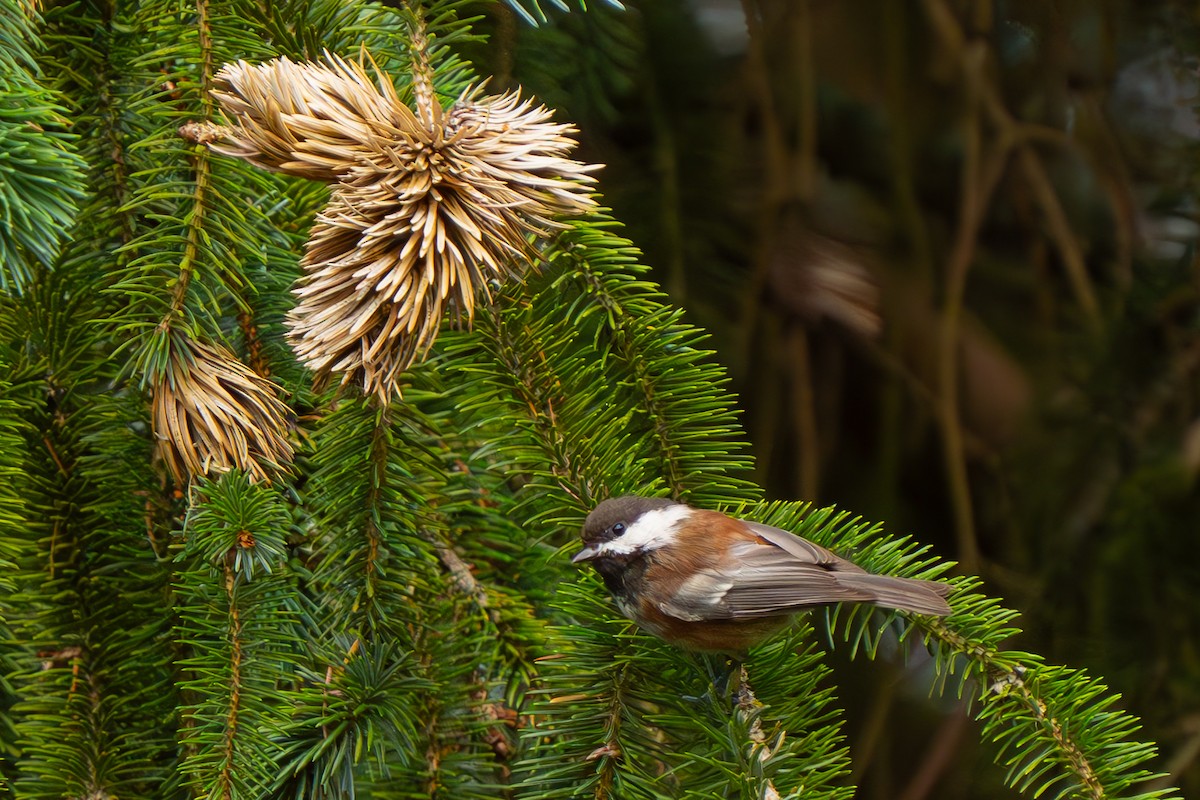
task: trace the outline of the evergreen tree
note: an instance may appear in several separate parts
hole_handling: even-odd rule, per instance
[[[756,483],[724,371],[655,285],[613,218],[559,185],[553,221],[491,213],[490,241],[512,242],[463,262],[458,282],[399,318],[426,337],[383,362],[350,347],[317,364],[317,388],[288,345],[298,337],[292,290],[367,241],[360,228],[347,248],[334,221],[362,212],[360,184],[258,154],[274,172],[228,155],[219,104],[237,89],[222,64],[350,64],[405,106],[421,132],[447,119],[477,76],[457,52],[478,42],[465,2],[387,5],[316,0],[34,4],[2,0],[0,75],[6,94],[1,121],[0,333],[0,789],[11,798],[264,797],[483,798],[850,797],[852,769],[827,642],[859,659],[897,652],[931,669],[933,697],[966,695],[1008,783],[1030,797],[1169,797],[1145,786],[1153,747],[1134,738],[1138,725],[1097,678],[1009,648],[1015,615],[916,543],[834,509],[767,501]],[[751,653],[742,674],[722,689],[713,660],[667,647],[620,618],[592,573],[571,568],[567,556],[586,513],[602,498],[627,493],[658,493],[786,528],[846,555],[873,572],[951,580],[954,615],[942,621],[852,606],[819,612]],[[339,106],[346,119],[375,101],[366,97]],[[547,11],[532,2],[513,6],[532,21]],[[464,231],[476,218],[443,211]],[[499,117],[512,111],[500,101],[482,108]],[[441,243],[432,268],[450,269]],[[517,199],[545,198],[541,183]]]

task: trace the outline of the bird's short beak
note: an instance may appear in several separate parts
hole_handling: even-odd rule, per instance
[[[591,560],[595,558],[599,555],[598,550],[592,546],[587,546],[572,557],[571,562],[574,563],[579,563]]]

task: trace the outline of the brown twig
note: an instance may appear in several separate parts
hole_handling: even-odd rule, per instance
[[[952,762],[970,718],[967,712],[967,705],[964,701],[950,714],[945,717],[929,745],[918,769],[897,800],[925,800],[936,786],[938,779]]]
[[[967,116],[964,121],[964,161],[960,194],[960,217],[953,245],[947,260],[942,316],[938,341],[938,374],[939,420],[942,434],[943,456],[950,488],[959,558],[965,571],[977,572],[980,559],[974,526],[974,518],[965,458],[961,417],[959,407],[959,326],[969,268],[974,259],[978,234],[1007,155],[1007,148],[1002,146],[984,162],[978,91],[983,63],[983,51],[976,47],[966,69],[968,96]]]
[[[677,305],[685,306],[687,297],[685,242],[682,220],[681,184],[678,147],[675,134],[665,113],[655,81],[646,81],[646,107],[654,138],[653,150],[659,197],[659,216],[658,239],[665,256],[668,294]]]
[[[204,231],[212,170],[207,147],[198,144],[193,151],[195,180],[192,197],[193,209],[188,218],[183,254],[181,258],[169,309],[159,324],[159,330],[165,333],[171,331],[178,317],[182,314],[191,280],[194,276],[201,249],[201,243],[206,239]],[[203,121],[211,120],[213,113],[213,100],[210,93],[212,87],[213,59],[211,31],[207,0],[196,0],[198,34],[200,50],[200,100],[203,110]]]
[[[787,341],[792,369],[794,398],[793,407],[799,447],[799,458],[797,487],[798,497],[816,502],[819,494],[821,465],[814,379],[808,335],[805,329],[799,324],[794,324],[788,334]]]
[[[758,214],[758,231],[751,275],[742,310],[744,339],[742,350],[748,363],[754,336],[763,318],[759,306],[769,278],[782,212],[789,203],[799,201],[807,206],[817,194],[817,155],[818,133],[816,76],[812,50],[812,20],[810,0],[784,5],[784,24],[791,30],[791,40],[798,44],[791,51],[799,113],[792,136],[788,136],[774,93],[766,51],[765,4],[755,0],[741,0],[748,36],[745,70],[758,114],[764,143],[763,192]],[[815,499],[819,490],[820,468],[820,445],[815,417],[815,391],[806,335],[802,329],[789,333],[783,344],[794,383],[797,447],[800,453],[798,488],[801,497]],[[774,391],[761,392],[763,407],[758,419],[766,421],[767,431],[755,437],[760,448],[767,448],[760,462],[768,469],[775,416]],[[773,342],[777,337],[764,335],[763,340]]]
[[[748,736],[751,748],[750,755],[763,763],[768,761],[779,744],[778,739],[774,744],[770,743],[762,725],[759,711],[763,704],[757,700],[749,681],[749,677],[745,665],[741,664],[738,668],[738,683],[736,691],[736,699],[735,714],[744,722],[749,722]],[[765,778],[759,796],[761,800],[778,800],[781,796],[770,778]]]
[[[758,246],[754,255],[753,266],[741,316],[745,334],[744,351],[748,354],[759,306],[760,297],[767,282],[774,239],[774,231],[778,223],[779,212],[788,197],[788,177],[791,173],[789,156],[785,142],[782,124],[770,81],[771,70],[767,62],[764,47],[765,36],[760,6],[753,0],[741,0],[748,36],[745,70],[760,121],[764,158],[764,188],[762,201],[758,210]]]
[[[1086,267],[1081,248],[1071,229],[1060,201],[1032,145],[1037,140],[1064,146],[1070,142],[1061,131],[1017,120],[1006,107],[994,82],[980,79],[974,87],[978,100],[1001,140],[1008,141],[1017,148],[1019,165],[1036,201],[1045,215],[1051,239],[1058,250],[1075,296],[1094,332],[1099,332],[1103,321],[1100,308]],[[932,27],[947,52],[961,61],[968,82],[979,69],[970,62],[978,57],[970,52],[982,46],[971,41],[944,0],[924,0],[924,6]]]
[[[1167,790],[1179,783],[1181,774],[1190,768],[1200,757],[1200,714],[1193,714],[1182,721],[1186,731],[1190,729],[1190,734],[1166,761],[1163,767],[1163,776],[1148,782],[1145,786],[1139,787],[1139,791],[1149,792]]]
[[[799,0],[785,4],[791,29],[790,41],[795,43],[790,49],[796,71],[797,84],[796,97],[799,115],[797,122],[795,149],[796,165],[796,195],[803,202],[809,202],[816,196],[818,171],[817,159],[818,129],[816,69],[814,65],[812,31],[813,26],[811,0]]]
[[[229,604],[230,625],[229,630],[229,638],[231,646],[229,685],[229,707],[226,714],[222,764],[218,786],[222,797],[231,800],[234,795],[234,783],[233,772],[235,765],[235,747],[241,707],[240,701],[242,665],[242,629],[236,593],[237,577],[231,565],[227,563],[225,567],[225,587]]]
[[[852,746],[850,784],[858,785],[867,769],[874,761],[875,752],[887,733],[889,716],[895,702],[896,692],[899,682],[895,680],[884,682],[879,688],[879,693],[871,699],[868,715],[862,726],[860,734]]]
[[[1089,277],[1081,248],[1071,229],[1064,210],[1039,158],[1028,144],[1020,144],[1018,148],[1018,163],[1038,205],[1042,208],[1051,237],[1059,252],[1076,298],[1090,324],[1098,330],[1102,321],[1099,304]]]

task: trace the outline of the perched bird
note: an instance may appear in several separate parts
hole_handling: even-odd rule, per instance
[[[944,597],[952,588],[943,583],[873,574],[821,547],[787,531],[661,498],[627,496],[602,501],[588,516],[582,531],[584,546],[572,559],[572,563],[591,562],[603,579],[622,613],[641,627],[664,640],[689,649],[733,653],[741,652],[786,626],[793,614],[813,607],[842,602],[866,603],[913,613],[940,616],[952,613]]]

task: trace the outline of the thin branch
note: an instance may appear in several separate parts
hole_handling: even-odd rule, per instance
[[[1046,217],[1050,235],[1059,252],[1076,298],[1094,332],[1102,328],[1103,319],[1079,244],[1072,231],[1061,204],[1040,160],[1032,149],[1032,141],[1044,140],[1064,147],[1070,142],[1062,132],[1042,126],[1019,121],[1007,109],[993,81],[980,79],[974,88],[978,99],[1001,140],[1012,142],[1018,148],[1019,164],[1038,204]],[[968,83],[979,70],[971,61],[979,57],[970,51],[983,45],[970,41],[944,0],[924,0],[924,5],[933,29],[950,55],[961,61]]]
[[[629,314],[616,297],[609,292],[598,275],[584,259],[576,257],[574,263],[575,271],[584,287],[607,312],[607,318],[615,321],[615,326],[620,335],[614,337],[617,348],[623,360],[630,366],[644,401],[644,409],[652,421],[656,446],[665,477],[674,497],[680,498],[685,494],[687,471],[678,459],[679,448],[672,440],[669,421],[650,374],[650,367],[643,353],[633,346],[634,327]]]
[[[241,707],[240,700],[242,681],[242,627],[236,591],[237,583],[237,575],[228,561],[225,565],[225,588],[229,604],[229,635],[231,644],[229,685],[229,705],[226,715],[223,743],[222,764],[218,785],[221,796],[227,800],[234,798],[234,779],[236,739]]]
[[[768,189],[767,193],[769,200],[776,201],[786,194],[789,171],[786,169],[789,159],[778,108],[770,82],[771,68],[767,62],[764,46],[767,34],[764,30],[761,7],[756,7],[756,0],[741,0],[742,8],[748,34],[746,65],[749,74],[748,81],[756,98],[761,119],[761,128],[765,143],[767,169],[765,173]]]
[[[1090,324],[1098,330],[1102,321],[1101,311],[1087,269],[1080,246],[1072,231],[1061,204],[1040,160],[1029,145],[1023,144],[1018,147],[1018,162],[1033,193],[1035,199],[1041,207],[1052,238],[1062,258],[1067,275],[1076,297]]]
[[[613,682],[610,702],[606,711],[604,727],[605,731],[605,741],[603,745],[588,756],[589,760],[599,758],[603,759],[599,769],[598,781],[593,796],[597,800],[604,800],[617,797],[614,791],[616,771],[615,766],[622,753],[620,737],[625,701],[625,685],[629,670],[623,665],[618,670]]]
[[[1095,168],[1107,190],[1112,207],[1115,225],[1114,234],[1115,256],[1114,273],[1119,292],[1114,294],[1113,300],[1123,302],[1133,282],[1133,248],[1137,236],[1136,229],[1137,205],[1133,193],[1130,169],[1124,158],[1115,132],[1094,92],[1085,92],[1079,94],[1085,122],[1090,121],[1093,134],[1099,145],[1098,150],[1089,150]]]
[[[935,787],[940,776],[944,774],[958,750],[969,720],[966,703],[963,703],[950,714],[945,717],[929,745],[920,766],[900,796],[898,800],[924,800],[929,797]]]
[[[188,217],[183,254],[181,258],[169,309],[159,324],[158,329],[165,333],[171,331],[177,319],[182,315],[190,283],[194,276],[202,242],[206,239],[205,225],[208,207],[212,168],[208,148],[198,144],[192,150],[195,178],[192,200],[192,209]],[[200,92],[205,122],[212,118],[212,101],[209,91],[212,84],[213,59],[211,31],[207,0],[197,0],[196,6],[200,56]]]
[[[794,151],[796,155],[796,195],[804,202],[811,201],[816,196],[818,173],[817,151],[818,143],[818,119],[816,70],[814,65],[812,0],[800,0],[785,5],[791,29],[791,40],[796,44],[791,48],[798,84],[796,94],[799,114]]]
[[[385,406],[376,410],[375,424],[371,431],[369,456],[371,473],[363,516],[363,529],[367,542],[367,547],[363,565],[363,575],[364,587],[359,609],[371,608],[379,595],[378,586],[380,575],[380,550],[383,542],[378,523],[383,493],[388,485],[388,471],[390,436],[390,420],[389,409]],[[360,402],[376,402],[376,395]]]
[[[687,276],[682,218],[684,213],[681,198],[680,159],[675,135],[666,114],[654,80],[646,81],[646,108],[654,139],[653,150],[659,200],[659,223],[658,238],[666,256],[666,289],[676,304],[685,305],[687,298]]]
[[[578,466],[575,456],[578,449],[571,446],[557,423],[554,393],[549,389],[559,381],[540,347],[521,347],[517,337],[532,338],[532,334],[522,323],[510,321],[509,316],[498,299],[495,305],[494,321],[497,347],[494,353],[510,377],[518,399],[527,407],[541,446],[560,489],[582,509],[591,507],[598,494],[592,484],[591,477]],[[536,352],[538,361],[531,364],[523,355]]]
[[[1200,714],[1193,714],[1181,721],[1184,730],[1189,732],[1188,736],[1165,763],[1162,776],[1143,787],[1145,791],[1165,790],[1178,783],[1183,773],[1189,769],[1200,757]]]
[[[745,62],[746,80],[751,89],[760,119],[760,127],[762,138],[764,190],[758,213],[759,244],[754,255],[752,270],[741,314],[745,336],[743,347],[744,358],[748,357],[753,330],[760,315],[760,297],[766,285],[770,268],[770,259],[780,210],[789,197],[789,176],[793,173],[779,112],[770,81],[771,70],[764,51],[765,33],[759,5],[753,0],[741,0],[743,13],[749,37]]]
[[[762,704],[756,697],[750,684],[748,672],[744,664],[740,664],[739,669],[735,713],[742,723],[747,725],[750,748],[750,757],[764,764],[769,761],[774,751],[761,723],[761,714]],[[779,800],[781,796],[770,778],[765,778],[759,796],[763,800]]]
[[[945,645],[958,655],[967,658],[986,677],[987,683],[981,687],[981,693],[990,693],[1000,698],[1010,698],[1035,720],[1041,729],[1054,743],[1065,764],[1066,769],[1077,779],[1086,796],[1092,800],[1106,800],[1108,796],[1087,755],[1077,742],[1062,719],[1056,715],[1049,704],[1025,680],[1027,670],[1020,666],[1011,666],[1000,661],[995,651],[971,641],[952,629],[941,620],[929,618],[921,620],[918,624],[925,633],[928,640],[936,640]]]
[[[977,237],[1001,171],[994,164],[1003,164],[1004,152],[994,153],[991,168],[985,173],[982,151],[982,131],[976,92],[984,54],[976,48],[973,69],[967,71],[968,93],[968,110],[964,125],[964,159],[959,207],[961,214],[953,245],[947,260],[942,314],[938,343],[938,374],[939,421],[942,433],[943,456],[950,488],[959,558],[967,572],[977,572],[980,559],[974,528],[974,518],[965,458],[959,400],[959,326],[969,268],[974,259]]]
[[[816,410],[816,396],[808,335],[801,324],[793,324],[787,336],[787,345],[791,357],[794,398],[792,404],[799,445],[799,459],[797,488],[799,498],[815,501],[819,498],[821,467],[819,429]]]

